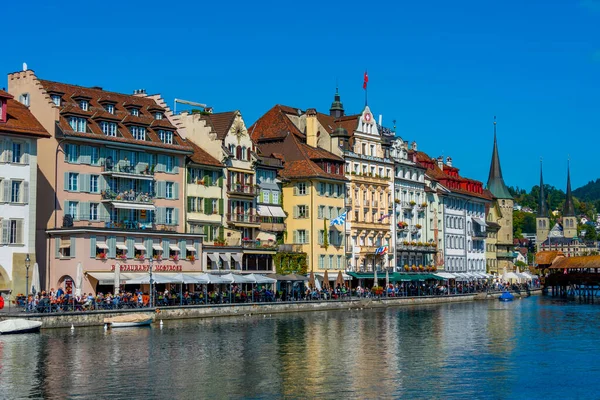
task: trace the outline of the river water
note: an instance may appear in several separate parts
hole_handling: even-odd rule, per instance
[[[106,332],[101,328],[45,330],[39,334],[0,336],[0,399],[40,398],[55,399],[86,399],[115,398],[119,399],[278,398],[406,398],[433,399],[473,398],[506,399],[578,399],[600,398],[597,382],[600,378],[600,306],[560,302],[538,296],[508,303],[489,301],[379,309],[303,313],[290,315],[250,316],[222,319],[171,321],[148,328],[124,328]]]

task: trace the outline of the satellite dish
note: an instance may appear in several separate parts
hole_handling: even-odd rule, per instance
[[[27,71],[27,63],[24,62],[23,65],[23,71]]]

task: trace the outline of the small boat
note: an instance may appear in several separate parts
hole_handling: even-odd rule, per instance
[[[139,313],[134,314],[126,314],[114,317],[106,318],[104,320],[104,324],[111,328],[128,327],[132,327],[149,326],[153,321],[153,316]]]
[[[500,295],[499,300],[499,301],[506,302],[513,301],[514,299],[514,295],[507,291],[505,291]]]
[[[15,334],[34,333],[39,332],[43,322],[29,320],[25,319],[8,319],[10,320],[0,321],[0,335]]]

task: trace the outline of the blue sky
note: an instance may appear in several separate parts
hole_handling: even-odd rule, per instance
[[[125,92],[144,87],[148,93],[161,93],[171,105],[174,97],[210,104],[216,112],[240,109],[248,126],[277,102],[301,108],[315,107],[327,113],[338,81],[346,113],[359,113],[364,105],[363,71],[369,69],[369,105],[376,115],[382,114],[385,126],[396,124],[398,134],[432,156],[451,156],[463,175],[486,181],[492,148],[493,116],[497,114],[500,154],[506,184],[528,189],[539,182],[539,159],[543,156],[545,182],[565,189],[567,157],[571,157],[572,184],[576,188],[599,176],[594,153],[598,147],[600,95],[600,0],[544,1],[537,0],[473,1],[452,2],[434,1],[229,2],[119,2],[117,6],[103,2],[51,2],[29,1],[26,8],[14,1],[3,4],[1,24],[7,33],[0,60],[0,73],[19,71],[24,61],[41,78]]]

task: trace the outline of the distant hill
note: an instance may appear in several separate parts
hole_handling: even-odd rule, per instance
[[[574,190],[573,193],[574,196],[583,201],[592,202],[596,202],[600,200],[600,178],[589,182],[585,185],[581,187]]]

